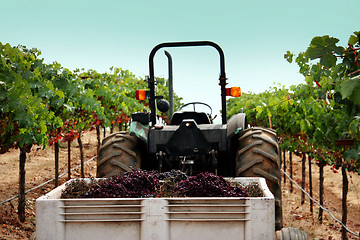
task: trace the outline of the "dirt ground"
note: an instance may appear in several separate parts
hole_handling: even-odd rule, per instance
[[[317,217],[319,208],[314,204],[314,213],[310,214],[309,199],[306,197],[304,206],[300,204],[301,192],[294,186],[293,194],[289,192],[290,182],[287,178],[286,184],[282,185],[283,198],[284,227],[296,227],[305,230],[308,234],[310,239],[341,239],[340,224],[336,223],[327,213],[324,213],[323,223],[319,224]],[[35,230],[35,200],[42,195],[50,191],[54,186],[54,181],[27,194],[26,199],[26,219],[25,223],[20,223],[17,219],[17,198],[0,206],[0,240],[25,239],[29,239]],[[44,150],[34,146],[29,154],[26,164],[26,190],[30,189],[50,179],[54,178],[54,147]],[[18,194],[19,150],[15,149],[5,154],[0,155],[0,202],[1,202]],[[341,203],[342,185],[341,172],[335,173],[329,167],[325,167],[324,178],[325,187],[324,206],[330,210],[336,217],[341,220]],[[360,233],[360,176],[349,172],[348,215],[347,227],[356,233]],[[90,159],[96,155],[96,147],[97,143],[96,136],[94,132],[84,134],[83,139],[85,150],[85,160]],[[68,168],[67,163],[67,143],[60,143],[60,174],[66,172]],[[80,154],[77,142],[74,142],[71,150],[72,157],[71,168],[80,164]],[[318,201],[318,167],[312,163],[313,175],[312,174],[314,198]],[[301,159],[294,156],[294,178],[300,185],[301,171]],[[85,166],[86,177],[96,176],[96,161],[92,160]],[[72,178],[79,177],[79,169],[72,171]],[[60,184],[67,180],[67,174],[60,179]],[[359,239],[349,234],[348,233],[349,239]],[[309,187],[308,178],[306,180],[306,190]]]
[[[323,222],[321,225],[318,220],[319,207],[314,202],[313,209],[313,213],[310,212],[310,202],[308,197],[305,197],[305,203],[301,206],[301,191],[293,184],[294,191],[290,194],[290,182],[287,178],[285,185],[282,181],[284,227],[297,227],[307,232],[310,239],[341,239],[341,225],[331,218],[329,214],[325,212],[323,214]],[[324,168],[324,207],[328,209],[340,222],[342,218],[342,179],[341,170],[334,172],[329,165]],[[348,208],[347,226],[350,230],[358,234],[360,233],[360,176],[355,173],[348,173],[349,186],[349,190],[347,198],[347,210]],[[315,200],[319,201],[319,168],[313,162],[312,167],[312,174],[313,196]],[[293,177],[299,186],[301,186],[301,158],[295,156],[293,159]],[[306,164],[306,185],[305,190],[309,193],[308,164]],[[348,234],[348,239],[360,239],[353,235]],[[287,169],[289,164],[287,161]]]

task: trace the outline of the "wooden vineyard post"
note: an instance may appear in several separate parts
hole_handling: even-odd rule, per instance
[[[324,170],[324,164],[321,159],[319,163],[319,193],[320,205],[323,205],[324,197],[324,176],[323,178]],[[319,212],[318,217],[319,222],[322,223],[323,215],[323,209],[321,208],[319,208]]]
[[[302,180],[301,185],[302,189],[305,189],[306,171],[305,173],[306,154],[306,153],[302,153]],[[301,192],[301,205],[303,205],[305,201],[305,194],[302,190]]]
[[[342,222],[346,227],[347,219],[347,203],[348,185],[348,180],[345,166],[342,166],[341,168],[343,184],[342,195]],[[342,234],[342,240],[347,240],[347,232],[343,225],[341,230]]]
[[[18,209],[18,213],[19,221],[23,223],[24,221],[25,223],[25,178],[26,170],[25,172],[26,154],[26,147],[24,146],[22,147],[20,147],[20,153],[19,172],[19,194]]]
[[[293,179],[293,170],[292,157],[292,153],[290,150],[289,154],[290,168],[290,178]],[[292,194],[293,190],[293,183],[294,182],[290,181],[290,191]]]
[[[54,144],[55,156],[55,188],[58,187],[59,183],[59,144],[57,140]]]
[[[285,173],[286,171],[286,151],[284,148],[283,153],[283,167]],[[284,181],[284,187],[286,183],[286,177],[284,173],[284,178],[283,183]]]
[[[80,154],[81,168],[80,166],[81,170],[80,172],[81,178],[83,178],[85,177],[84,170],[84,155],[83,146],[81,138],[81,133],[79,133],[78,142],[80,150]]]
[[[72,179],[71,178],[71,142],[69,139],[68,144],[68,180]]]
[[[99,153],[99,151],[101,143],[100,132],[100,126],[98,126],[100,125],[96,126],[97,141],[97,156]]]
[[[309,192],[310,196],[313,197],[312,180],[312,171],[311,158],[310,154],[308,154],[308,158],[309,172],[309,189],[310,187]],[[313,202],[314,201],[310,200],[310,212],[313,213]]]

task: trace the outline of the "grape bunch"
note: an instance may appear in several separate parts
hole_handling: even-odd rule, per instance
[[[244,197],[248,194],[243,190],[241,186],[233,186],[221,176],[218,176],[212,173],[205,172],[203,173],[199,173],[198,175],[189,177],[188,179],[182,181],[175,187],[174,191],[179,193],[179,195],[190,197]]]
[[[158,185],[158,180],[153,172],[149,172],[137,170],[125,173],[123,176],[116,176],[110,179],[102,184],[98,187],[92,189],[83,195],[83,197],[88,198],[129,198],[150,197],[154,197],[156,193],[156,188]]]

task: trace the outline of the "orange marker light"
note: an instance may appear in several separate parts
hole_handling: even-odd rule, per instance
[[[146,90],[136,90],[136,99],[139,100],[145,100],[146,98]]]
[[[226,96],[239,97],[241,96],[241,88],[239,87],[232,87],[230,88],[226,88]]]

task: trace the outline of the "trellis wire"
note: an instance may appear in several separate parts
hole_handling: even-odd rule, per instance
[[[55,180],[55,178],[54,178],[52,179],[51,179],[37,186],[26,191],[25,192],[26,195],[27,193],[37,189],[38,188],[39,188]],[[8,199],[1,202],[0,205],[5,204],[3,203],[9,202],[19,197],[20,196],[19,194],[17,195],[12,197]],[[86,164],[91,161],[95,159],[98,156],[94,156],[94,157],[86,161],[85,164]],[[59,179],[60,178],[68,173],[66,172],[59,175]],[[71,171],[72,171],[80,167],[82,165],[78,165],[78,166],[71,169]]]
[[[315,202],[319,207],[329,214],[331,218],[332,218],[337,222],[343,226],[346,230],[348,232],[353,235],[357,237],[360,237],[360,234],[357,234],[349,229],[348,229],[346,225],[344,224],[339,220],[327,209],[320,204],[320,203],[310,196],[310,194],[308,193],[293,180],[286,172],[281,169],[280,169],[289,179],[292,182],[303,192],[309,197],[311,201]]]

